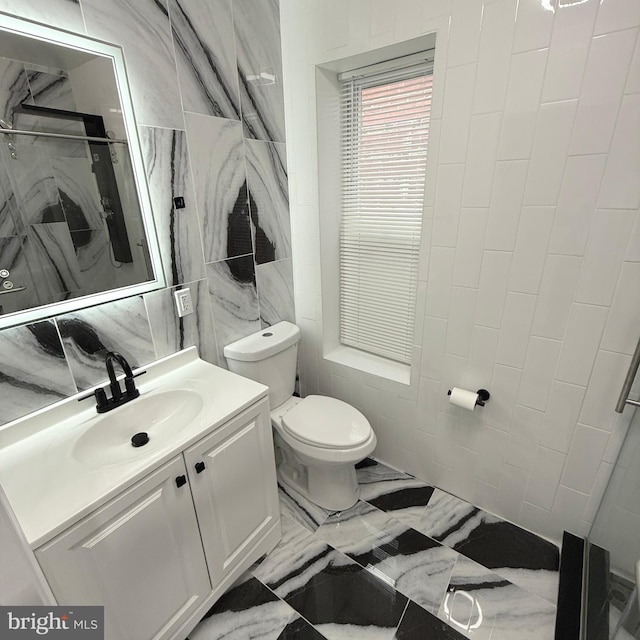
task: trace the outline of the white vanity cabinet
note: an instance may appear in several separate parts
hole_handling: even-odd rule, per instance
[[[58,602],[71,605],[100,604],[105,606],[106,640],[182,640],[210,607],[240,574],[277,544],[281,536],[274,458],[268,402],[265,397],[198,441],[117,497],[36,550],[36,556]]]
[[[36,551],[36,556],[59,604],[77,605],[104,604],[106,636],[109,640],[149,639],[170,637],[187,616],[195,612],[208,595],[211,589],[183,459],[180,455]]]
[[[226,577],[247,558],[250,551],[275,526],[279,527],[279,507],[273,451],[272,432],[267,400],[263,400],[184,452],[205,552],[213,586]]]

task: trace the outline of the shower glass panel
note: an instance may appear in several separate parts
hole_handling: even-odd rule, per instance
[[[143,222],[134,185],[133,171],[126,142],[106,141],[103,133],[97,142],[86,123],[69,118],[54,118],[41,114],[25,113],[14,120],[15,133],[4,133],[0,139],[0,313],[4,314],[31,307],[49,304],[114,288],[124,287],[154,278],[146,243]],[[70,137],[54,137],[57,133]]]
[[[640,639],[640,614],[636,584],[636,575],[640,570],[640,487],[640,412],[628,406],[624,413],[635,411],[624,442],[614,466],[610,480],[588,536],[587,564],[588,570],[585,593],[586,603],[583,625],[583,638],[587,640],[599,640],[612,639],[619,640]]]

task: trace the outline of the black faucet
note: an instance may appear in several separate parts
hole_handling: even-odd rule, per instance
[[[112,401],[116,402],[121,401],[124,397],[124,403],[139,396],[139,391],[136,389],[132,370],[128,362],[121,354],[109,351],[105,357],[105,363],[110,382],[110,388],[112,396]],[[125,375],[125,390],[124,395],[115,374],[114,367],[114,362],[119,364]]]
[[[111,398],[108,397],[104,388],[99,387],[92,393],[82,396],[79,401],[91,396],[95,396],[96,402],[96,409],[98,413],[102,413],[107,412],[128,402],[138,397],[140,393],[135,384],[134,378],[146,372],[141,371],[134,375],[128,362],[121,354],[111,351],[106,353],[105,360],[106,367],[109,378],[109,386],[111,393]],[[114,365],[117,363],[125,374],[124,382],[125,386],[124,392],[115,374]]]

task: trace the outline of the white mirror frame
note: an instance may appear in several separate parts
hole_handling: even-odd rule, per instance
[[[159,245],[152,212],[151,202],[142,153],[122,47],[99,40],[47,27],[40,24],[16,18],[0,12],[0,32],[8,32],[90,54],[99,55],[112,60],[128,143],[136,189],[138,197],[150,260],[152,265],[154,278],[141,283],[45,305],[0,316],[0,329],[12,326],[30,323],[49,317],[162,288],[166,286]]]

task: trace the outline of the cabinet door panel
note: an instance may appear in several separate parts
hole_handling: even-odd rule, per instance
[[[35,552],[59,604],[100,604],[105,606],[105,623],[108,640],[121,640],[162,638],[168,635],[197,608],[211,590],[189,486],[176,487],[175,477],[186,474],[182,458],[177,458],[93,514]]]
[[[279,520],[279,509],[270,421],[267,401],[262,401],[187,451],[185,455],[207,560],[213,583],[227,575],[240,561],[245,561],[251,549]],[[195,465],[200,462],[206,463],[204,470],[196,474]]]

